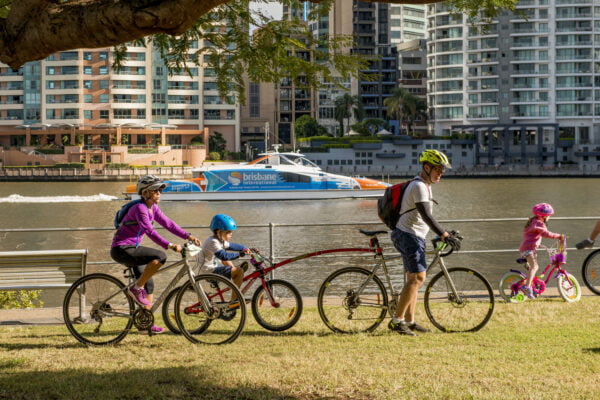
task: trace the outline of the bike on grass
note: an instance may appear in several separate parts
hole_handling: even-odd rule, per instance
[[[581,296],[581,288],[576,278],[565,270],[562,266],[566,264],[566,238],[557,240],[555,247],[540,246],[548,252],[550,262],[541,274],[535,276],[532,282],[532,288],[534,296],[538,297],[545,291],[550,279],[556,279],[559,294],[566,302],[574,302],[580,300]],[[499,293],[506,302],[517,303],[525,301],[526,297],[523,292],[523,288],[528,275],[520,270],[512,269],[502,277],[499,283]],[[518,258],[516,263],[523,264],[527,264],[526,258]]]
[[[213,274],[195,274],[189,260],[202,249],[190,243],[185,243],[181,253],[182,259],[160,269],[155,275],[182,266],[149,310],[137,304],[126,292],[135,279],[130,267],[125,270],[125,276],[128,280],[127,286],[119,278],[103,273],[89,274],[75,281],[66,293],[63,303],[63,319],[70,332],[79,342],[90,345],[104,345],[119,343],[134,327],[138,330],[152,333],[150,329],[154,323],[154,313],[183,277],[187,275],[187,282],[180,286],[174,297],[175,318],[179,331],[193,343],[218,344],[231,343],[239,336],[243,329],[246,317],[246,309],[241,292],[229,279]],[[215,294],[214,282],[221,288],[217,298]]]
[[[253,272],[244,276],[241,293],[245,295],[257,280],[259,284],[254,292],[250,301],[253,315],[258,324],[269,331],[284,331],[294,326],[301,316],[303,309],[303,303],[301,295],[295,286],[284,280],[269,278],[269,273],[277,267],[262,257],[258,249],[252,248],[250,255],[250,263],[254,268]],[[171,303],[180,289],[175,287],[167,296],[163,304],[162,313],[164,321],[169,330],[175,333],[180,333],[174,321],[175,317]],[[211,295],[211,299],[218,297],[219,301],[223,301],[221,297],[226,289],[222,289],[218,281],[214,281],[213,286],[214,291]]]
[[[584,261],[582,267],[582,274],[583,280],[586,286],[596,295],[600,295],[600,249],[596,249],[589,254]]]
[[[327,277],[321,286],[318,294],[317,303],[320,316],[328,328],[337,333],[373,332],[381,323],[386,315],[394,316],[400,292],[393,287],[388,269],[387,262],[401,258],[401,255],[385,257],[377,236],[388,231],[366,231],[361,229],[360,232],[370,238],[369,245],[373,250],[376,263],[372,268],[356,267],[345,267],[334,272]],[[425,290],[423,300],[427,316],[435,327],[445,332],[464,332],[477,331],[484,327],[491,318],[494,308],[494,294],[491,286],[484,276],[472,269],[462,267],[446,268],[443,258],[453,252],[453,248],[438,237],[432,240],[434,248],[432,261],[429,266],[429,272],[436,264],[442,270],[432,277]],[[381,269],[387,285],[387,290],[378,274]]]

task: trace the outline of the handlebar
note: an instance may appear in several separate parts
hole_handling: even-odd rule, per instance
[[[460,234],[460,232],[456,231],[450,231],[450,236],[446,239],[451,238],[451,240],[444,241],[438,236],[432,239],[432,243],[435,249],[435,251],[439,252],[441,257],[445,257],[451,254],[455,251],[459,251],[461,242],[464,238]]]

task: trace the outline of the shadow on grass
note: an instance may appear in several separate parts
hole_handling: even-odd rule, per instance
[[[588,353],[595,353],[600,354],[600,347],[598,348],[585,348],[584,347],[583,352]]]
[[[141,370],[137,369],[126,369],[114,372],[106,372],[94,370],[66,370],[58,372],[50,372],[42,371],[4,374],[0,370],[0,399],[140,399],[231,399],[235,398],[254,399],[296,399],[295,395],[265,386],[250,387],[246,386],[232,386],[224,375],[213,374],[209,371],[190,368],[179,367],[171,368]]]

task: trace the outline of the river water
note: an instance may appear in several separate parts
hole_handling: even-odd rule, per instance
[[[434,214],[446,228],[460,230],[465,238],[462,252],[446,259],[448,266],[469,266],[482,272],[495,288],[501,275],[510,268],[514,268],[524,223],[534,203],[547,202],[553,204],[556,214],[549,224],[550,231],[569,234],[569,247],[587,236],[596,219],[574,219],[600,216],[600,178],[527,178],[523,179],[444,179],[433,187],[433,195],[440,205],[434,206]],[[110,260],[109,252],[114,214],[124,202],[122,194],[125,184],[121,182],[83,183],[79,182],[17,183],[2,182],[0,186],[0,251],[89,248],[89,272],[101,270],[119,275],[119,266],[92,263]],[[163,202],[160,207],[168,216],[202,239],[211,234],[207,227],[214,213],[225,213],[232,216],[242,227],[234,234],[233,241],[261,249],[269,255],[269,238],[267,224],[327,224],[312,226],[276,226],[273,238],[275,257],[288,257],[335,247],[359,247],[367,244],[357,228],[382,229],[376,217],[376,200],[347,199],[316,201]],[[277,270],[276,276],[294,283],[304,295],[315,295],[319,285],[327,274],[345,264],[369,264],[372,259],[355,257],[314,258],[293,263]],[[580,279],[581,262],[588,251],[571,250],[569,254],[567,269]],[[22,228],[101,228],[94,230],[82,230],[34,232],[7,232],[6,230]],[[158,277],[158,288],[168,281],[167,277]],[[401,281],[400,268],[393,275],[394,281]],[[515,218],[515,221],[491,221],[498,218]],[[546,264],[547,258],[541,253],[540,264]],[[178,240],[161,230],[168,240]],[[505,250],[492,253],[481,252],[488,250]],[[385,246],[392,246],[386,237]],[[464,221],[474,219],[486,221]]]

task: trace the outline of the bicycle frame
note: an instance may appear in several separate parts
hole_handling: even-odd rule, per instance
[[[165,267],[160,268],[155,274],[155,276],[162,273],[180,266],[182,267],[155,301],[150,310],[153,313],[159,308],[166,297],[172,289],[176,287],[180,280],[186,275],[199,298],[199,303],[202,304],[204,310],[209,310],[209,315],[211,315],[214,311],[210,305],[209,299],[204,291],[200,288],[195,279],[196,275],[193,270],[192,266],[189,264],[187,254],[187,243],[182,251],[183,253],[183,259],[173,263]],[[129,281],[133,280],[133,276],[128,275]],[[127,285],[125,290],[128,290],[129,285]]]
[[[388,302],[388,311],[391,316],[395,315],[397,304],[397,299],[400,293],[393,286],[386,262],[401,258],[401,255],[385,257],[383,253],[383,249],[380,245],[377,236],[373,236],[370,240],[370,247],[375,251],[375,257],[379,259],[371,271],[375,275],[380,267],[382,267],[388,290],[391,296]],[[454,297],[459,304],[461,303],[461,298],[453,282],[448,273],[448,271],[442,258],[442,253],[448,246],[444,241],[433,239],[434,247],[433,251],[428,252],[428,254],[435,254],[427,269],[428,274],[436,264],[439,265],[449,283],[451,292]],[[359,288],[357,294],[361,293],[369,282],[368,278]]]

